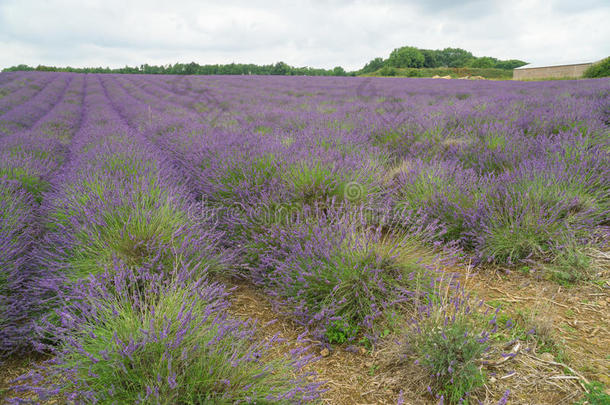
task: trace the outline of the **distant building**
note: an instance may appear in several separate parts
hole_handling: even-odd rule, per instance
[[[536,79],[557,78],[578,78],[582,77],[584,73],[594,62],[587,62],[589,63],[584,63],[550,66],[541,66],[529,64],[522,67],[517,68],[513,70],[513,79],[518,80]]]

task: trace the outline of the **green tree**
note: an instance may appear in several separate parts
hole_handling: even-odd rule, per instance
[[[380,69],[384,67],[386,62],[385,62],[383,58],[379,57],[377,57],[368,62],[361,70],[361,73],[371,73]]]
[[[192,62],[188,64],[186,64],[184,69],[183,74],[189,75],[193,75],[198,73],[198,70],[199,66],[197,63],[193,62]]]
[[[510,59],[512,60],[499,60],[494,67],[500,69],[505,69],[510,70],[523,66],[527,64],[528,63],[520,60]]]
[[[590,66],[584,73],[584,77],[590,78],[609,77],[610,75],[610,56],[601,61]]]
[[[475,68],[492,68],[496,65],[498,61],[496,58],[488,57],[478,57],[480,58],[475,58],[470,61],[469,66]]]
[[[424,62],[423,67],[428,68],[434,68],[439,67],[439,51],[437,50],[422,49],[419,51],[423,54],[424,58]]]
[[[473,57],[472,53],[463,49],[459,48],[446,48],[439,52],[441,66],[454,67],[463,67],[467,66],[467,64]]]
[[[287,75],[289,74],[291,69],[289,65],[284,62],[281,62],[281,61],[276,63],[271,71],[272,76],[273,75]]]
[[[407,67],[418,68],[423,66],[425,60],[424,56],[420,50],[414,47],[405,46],[407,47],[396,48],[392,52],[388,60],[388,64],[392,67],[403,68]]]
[[[340,66],[338,66],[334,68],[332,72],[333,72],[333,75],[338,76],[346,76],[347,74],[347,72]]]

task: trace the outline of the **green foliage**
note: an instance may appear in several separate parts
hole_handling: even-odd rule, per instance
[[[399,149],[402,144],[407,141],[408,137],[402,131],[396,130],[384,130],[372,134],[372,141],[373,145],[378,146],[383,146],[393,151]],[[378,112],[383,112],[383,109]]]
[[[145,176],[146,171],[150,169],[154,170],[158,167],[155,161],[143,161],[127,154],[121,153],[117,153],[107,157],[100,157],[101,161],[101,169],[108,172],[108,173],[115,174],[122,178],[136,178],[141,176]]]
[[[289,74],[291,69],[290,66],[285,63],[280,61],[275,64],[272,69],[271,72],[272,75],[287,75]]]
[[[347,72],[340,66],[335,66],[332,71],[334,76],[346,76],[347,74]]]
[[[599,382],[594,381],[586,385],[587,391],[584,396],[576,405],[606,405],[610,404],[610,395],[607,394],[604,389],[605,388],[603,384]]]
[[[433,166],[415,173],[411,173],[408,180],[398,191],[398,209],[419,210],[434,205],[437,218],[446,225],[446,231],[441,238],[445,240],[457,240],[462,237],[466,229],[465,218],[465,212],[475,206],[484,191],[474,183],[469,190],[456,185],[456,177],[454,173],[447,173],[439,168]],[[460,210],[455,210],[456,205],[463,208]]]
[[[277,176],[279,165],[276,158],[273,154],[266,154],[246,160],[238,160],[229,163],[219,179],[214,192],[210,197],[214,202],[231,204],[236,201],[240,201],[242,197],[238,194],[239,190],[246,189],[255,190],[266,184]]]
[[[388,66],[384,66],[379,72],[379,75],[384,76],[397,76],[399,72],[396,68]]]
[[[108,297],[108,303],[99,303],[96,318],[105,322],[91,322],[78,327],[83,331],[75,337],[80,347],[64,357],[62,367],[74,371],[76,379],[66,381],[62,386],[62,392],[69,393],[82,382],[94,393],[107,393],[101,403],[188,404],[224,404],[248,402],[267,403],[266,397],[290,391],[294,384],[289,367],[283,359],[264,361],[251,355],[258,350],[246,337],[239,336],[239,332],[214,321],[216,315],[207,311],[207,306],[214,303],[206,300],[184,287],[175,287],[170,291],[146,298],[152,305],[139,307],[126,297]],[[158,399],[153,396],[142,403],[142,397],[150,386],[158,389]],[[138,348],[126,356],[124,345],[133,340]]]
[[[601,61],[590,66],[585,72],[583,76],[587,78],[591,78],[610,77],[610,56]]]
[[[368,184],[354,183],[350,181],[350,173],[340,171],[328,165],[321,164],[317,162],[313,163],[302,162],[289,168],[284,176],[285,181],[288,183],[292,201],[307,205],[311,205],[317,203],[322,203],[332,198],[341,201],[349,198],[350,201],[365,200],[370,189]],[[357,188],[353,198],[350,198],[350,190],[346,189],[352,185]]]
[[[527,63],[519,60],[499,60],[489,56],[475,57],[469,52],[459,48],[446,48],[442,50],[419,49],[414,47],[405,46],[393,50],[388,60],[379,57],[372,60],[363,67],[358,73],[363,74],[370,74],[377,72],[382,76],[429,77],[436,75],[443,76],[450,75],[458,77],[469,76],[480,76],[488,78],[512,79],[512,69],[525,65]],[[398,70],[391,70],[392,66]]]
[[[464,50],[460,48],[446,48],[439,51],[438,58],[441,66],[454,67],[462,67],[467,66],[474,57],[471,52]]]
[[[519,67],[523,66],[527,64],[528,63],[520,60],[510,59],[512,60],[503,60],[505,61],[500,60],[496,62],[495,68],[499,69],[512,70]]]
[[[370,61],[362,68],[360,72],[364,74],[365,73],[371,73],[380,69],[385,66],[385,61],[382,57],[377,57]]]
[[[440,52],[436,50],[422,49],[420,51],[424,57],[424,60],[423,67],[427,68],[431,68],[438,67],[439,65],[439,57],[438,52]]]
[[[401,74],[399,75],[403,75],[407,77],[423,77],[421,69],[413,68],[407,68],[409,69],[405,69],[399,73]]]
[[[97,207],[100,211],[98,220],[86,226],[76,226],[72,232],[73,244],[69,251],[64,252],[64,259],[70,270],[68,277],[74,280],[97,274],[112,266],[117,259],[129,266],[140,266],[150,264],[160,267],[162,271],[169,271],[177,266],[189,264],[195,271],[209,265],[209,270],[214,271],[219,268],[216,257],[212,253],[187,248],[192,242],[186,231],[190,227],[187,214],[159,184],[155,178],[148,178],[145,183],[136,182],[130,185],[130,192],[112,206]],[[109,195],[121,194],[121,190],[109,189],[109,183],[100,178],[82,182],[82,188],[75,187],[66,205],[58,207],[49,215],[49,223],[73,227],[74,221],[80,222],[86,211],[97,201],[105,201]],[[122,166],[118,166],[122,170],[126,169]]]
[[[443,327],[427,330],[422,335],[423,339],[419,343],[418,347],[420,363],[428,369],[433,378],[437,393],[442,394],[451,403],[458,403],[467,394],[484,384],[485,378],[478,366],[477,362],[487,348],[487,343],[479,343],[479,337],[472,334],[471,328],[466,321],[460,319]]]
[[[466,168],[476,169],[478,173],[485,174],[492,173],[499,174],[514,167],[515,162],[510,160],[508,156],[504,152],[509,144],[505,134],[492,131],[479,135],[477,140],[471,143],[469,147],[464,149],[459,158]],[[492,153],[488,153],[482,154],[480,147],[483,146]]]
[[[443,396],[448,403],[462,403],[468,400],[468,395],[474,392],[484,384],[486,378],[480,367],[483,354],[489,349],[489,342],[483,336],[487,335],[490,324],[496,324],[496,313],[485,316],[478,316],[479,312],[473,312],[473,304],[464,290],[459,290],[454,294],[448,294],[450,280],[442,280],[437,283],[435,296],[422,311],[418,319],[412,323],[406,333],[407,354],[415,356],[417,362],[426,372],[430,379],[433,394]]]
[[[330,344],[342,344],[346,342],[357,335],[359,331],[359,325],[352,325],[346,321],[342,322],[336,321],[327,327],[327,330],[325,336]]]
[[[42,200],[42,193],[48,190],[49,186],[48,182],[42,180],[40,176],[31,172],[27,168],[19,167],[15,167],[13,168],[0,168],[0,177],[5,177],[9,179],[18,181],[24,189],[32,195],[39,204]]]
[[[14,66],[2,69],[3,72],[16,71],[31,71],[35,70],[35,68],[24,64],[21,64]]]
[[[284,62],[278,62],[274,64],[264,65],[234,63],[228,64],[202,65],[195,62],[188,63],[178,63],[158,66],[145,64],[138,66],[131,67],[127,66],[120,68],[98,67],[90,67],[82,68],[66,67],[44,66],[40,65],[35,68],[25,65],[19,65],[3,69],[3,71],[54,71],[84,73],[110,73],[133,74],[157,74],[180,75],[284,75],[332,76],[337,75],[343,76],[349,74],[342,70],[329,69],[306,67],[294,67],[289,65]]]
[[[71,278],[81,278],[91,274],[97,274],[112,264],[114,260],[118,259],[130,266],[141,266],[148,262],[154,256],[166,270],[170,270],[181,264],[181,257],[173,255],[170,249],[164,250],[162,257],[156,258],[156,253],[160,246],[175,247],[184,241],[184,237],[175,233],[187,224],[185,214],[177,210],[169,203],[164,203],[160,206],[153,208],[147,207],[143,204],[132,208],[128,203],[111,211],[105,212],[102,218],[102,225],[91,229],[78,230],[74,236],[78,243],[73,249],[69,258],[70,267],[73,273]]]
[[[559,279],[565,281],[574,281],[580,277],[586,277],[586,273],[581,271],[590,264],[580,245],[576,241],[587,236],[582,229],[580,213],[589,211],[589,217],[598,211],[602,216],[598,219],[602,221],[603,213],[608,209],[603,190],[591,189],[591,184],[578,177],[559,182],[554,179],[536,175],[530,178],[525,178],[509,186],[508,198],[504,194],[496,200],[490,200],[496,212],[489,216],[490,222],[487,230],[489,234],[482,246],[483,253],[501,263],[516,263],[526,258],[550,261],[547,269]],[[571,201],[569,205],[564,201]]]
[[[345,241],[344,245],[322,256],[296,258],[290,269],[292,282],[288,285],[282,285],[282,294],[285,298],[294,299],[310,311],[316,313],[331,310],[333,317],[339,318],[325,325],[325,335],[330,342],[341,344],[354,338],[361,331],[364,319],[375,319],[374,323],[368,332],[378,335],[387,334],[384,330],[392,326],[392,308],[384,308],[384,304],[396,300],[403,291],[425,291],[431,279],[424,265],[435,260],[412,235],[404,235],[400,241],[393,242],[387,241],[365,246],[357,246],[352,242]],[[268,285],[277,292],[274,285]],[[383,308],[382,314],[377,312]]]
[[[553,247],[552,243],[557,242],[556,235],[561,234],[562,225],[554,221],[545,221],[546,217],[541,219],[539,207],[518,206],[517,212],[506,212],[502,210],[498,210],[495,215],[491,217],[488,229],[489,234],[482,245],[481,250],[485,256],[491,258],[500,263],[516,263],[533,255],[538,258],[543,257],[549,253]]]
[[[491,68],[496,67],[497,63],[497,59],[496,58],[488,57],[479,57],[481,58],[472,59],[468,65],[471,67],[476,68]]]
[[[510,80],[512,79],[512,71],[503,69],[493,68],[474,68],[470,67],[448,68],[437,67],[433,68],[397,68],[385,67],[380,70],[370,73],[373,76],[389,76],[412,77],[417,77],[450,76],[454,78],[473,76],[480,76],[487,79]],[[387,73],[391,71],[391,75]]]
[[[389,66],[402,68],[409,67],[413,67],[415,68],[422,67],[425,59],[423,54],[415,47],[410,47],[406,46],[406,47],[397,48],[392,51],[389,57],[388,62]]]
[[[525,65],[527,63],[519,60],[499,60],[489,57],[476,58],[470,52],[457,48],[447,48],[440,50],[419,49],[414,47],[405,46],[394,50],[395,56],[393,62],[399,65],[394,65],[380,57],[371,60],[358,72],[347,72],[339,66],[332,69],[327,69],[307,67],[294,67],[282,62],[266,65],[247,64],[241,63],[206,65],[201,65],[195,62],[185,63],[179,63],[158,66],[146,64],[132,67],[126,66],[122,68],[96,67],[81,68],[46,66],[31,67],[23,64],[6,68],[2,71],[57,71],[83,73],[108,73],[143,74],[198,75],[299,75],[318,76],[340,76],[372,73],[387,66],[438,68],[443,67],[465,67],[469,65],[509,70]],[[489,67],[490,60],[495,63]],[[482,62],[476,61],[483,58]]]
[[[575,246],[566,246],[556,254],[551,263],[545,265],[545,269],[549,272],[554,279],[561,283],[567,284],[586,279],[591,270],[591,258],[584,251],[581,247]]]

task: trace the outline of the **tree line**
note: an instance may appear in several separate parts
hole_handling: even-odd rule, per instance
[[[447,48],[440,50],[421,49],[409,46],[404,46],[393,50],[387,59],[379,57],[375,58],[366,64],[360,71],[360,73],[371,73],[386,68],[466,68],[491,68],[511,70],[527,64],[526,62],[514,59],[510,60],[500,60],[489,56],[476,57],[470,52],[460,48]]]
[[[200,65],[194,61],[190,63],[180,63],[164,65],[155,65],[143,64],[139,66],[131,67],[127,66],[119,68],[99,67],[87,67],[83,68],[47,66],[41,65],[34,67],[23,64],[3,69],[3,71],[49,71],[64,72],[87,73],[112,73],[135,74],[162,74],[185,75],[297,75],[324,76],[344,76],[349,75],[342,67],[338,66],[332,69],[327,69],[307,67],[294,67],[282,62],[267,65],[245,64],[232,63],[230,64],[212,64]]]
[[[40,65],[34,67],[23,64],[3,69],[3,71],[51,71],[85,73],[161,74],[188,75],[294,75],[321,76],[354,76],[374,72],[381,69],[398,68],[421,68],[460,67],[511,69],[525,65],[527,63],[519,60],[501,60],[491,57],[474,57],[471,52],[458,48],[447,48],[440,50],[421,49],[409,46],[393,49],[387,60],[379,57],[370,61],[360,70],[349,72],[340,66],[329,69],[306,67],[294,67],[284,62],[278,62],[274,64],[262,65],[237,63],[225,64],[209,64],[201,65],[195,62],[163,65],[154,65],[144,64],[132,67],[127,66],[120,68],[98,67],[60,67]]]

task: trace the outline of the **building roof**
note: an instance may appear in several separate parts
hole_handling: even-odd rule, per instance
[[[514,69],[519,69],[542,68],[551,67],[568,66],[579,65],[596,63],[594,62],[589,61],[586,61],[582,62],[569,63],[551,64],[528,64],[521,67],[516,68]]]

